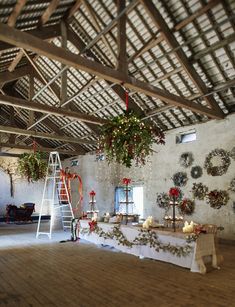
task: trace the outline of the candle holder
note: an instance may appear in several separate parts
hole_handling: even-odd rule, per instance
[[[127,178],[123,178],[123,180],[122,181],[125,186],[124,190],[125,192],[125,201],[122,201],[118,203],[120,204],[124,204],[125,206],[125,212],[126,213],[122,214],[122,218],[127,225],[128,221],[128,218],[132,217],[133,219],[133,215],[130,215],[129,212],[129,205],[132,204],[133,206],[134,202],[129,200],[129,193],[131,189],[130,189],[129,185],[131,181],[131,179]]]
[[[178,204],[178,201],[182,195],[182,194],[179,188],[178,187],[174,187],[169,190],[169,195],[171,198],[170,204],[172,207],[173,212],[173,216],[171,220],[172,224],[172,227],[175,233],[176,230],[176,221],[175,208]],[[177,220],[178,222],[178,217]]]
[[[96,210],[96,204],[95,195],[96,195],[95,191],[92,190],[89,194],[90,196],[90,202],[89,200],[90,209],[91,210],[87,211],[87,215],[91,215],[90,216],[91,219],[95,217],[97,218],[95,219],[97,219],[99,211],[100,210]]]

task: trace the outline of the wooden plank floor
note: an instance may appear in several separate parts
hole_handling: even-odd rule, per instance
[[[5,247],[1,249],[1,228],[0,231],[0,306],[7,306],[12,307],[17,306],[93,306],[165,306],[223,306],[230,307],[235,306],[235,245],[221,245],[220,250],[225,258],[220,270],[210,270],[205,276],[197,273],[192,273],[187,269],[161,262],[147,259],[141,260],[134,256],[117,252],[104,248],[98,248],[94,245],[86,243],[69,242],[63,243],[40,244],[29,246]]]

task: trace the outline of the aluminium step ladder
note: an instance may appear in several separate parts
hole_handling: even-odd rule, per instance
[[[47,235],[51,239],[53,225],[54,223],[56,210],[60,211],[61,218],[64,231],[71,230],[71,222],[74,218],[74,215],[66,182],[65,176],[60,176],[62,168],[59,153],[55,151],[50,153],[45,181],[39,217],[37,228],[36,239],[40,235]],[[41,221],[44,210],[48,208],[49,205],[50,215],[49,232],[41,231],[42,225]]]

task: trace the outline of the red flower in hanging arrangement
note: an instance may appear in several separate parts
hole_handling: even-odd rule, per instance
[[[93,190],[88,194],[91,196],[95,196],[96,194],[94,190]]]
[[[131,180],[130,178],[123,178],[122,180],[123,184],[127,185],[130,184]]]

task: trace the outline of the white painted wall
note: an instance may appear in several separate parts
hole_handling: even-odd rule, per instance
[[[93,188],[96,192],[97,205],[101,215],[105,212],[113,212],[114,204],[114,190],[123,177],[131,178],[134,184],[143,184],[144,188],[144,217],[152,215],[161,221],[164,215],[164,210],[160,209],[156,204],[156,196],[157,192],[168,192],[169,188],[173,186],[171,178],[175,172],[186,170],[189,179],[185,188],[182,188],[185,197],[191,197],[191,190],[193,182],[201,182],[207,185],[209,190],[218,189],[227,189],[231,180],[235,177],[235,161],[231,160],[231,164],[227,173],[220,177],[207,176],[206,170],[203,170],[203,176],[196,180],[191,178],[190,173],[191,168],[185,169],[179,165],[179,158],[181,154],[187,151],[192,151],[194,158],[194,165],[198,165],[203,166],[206,155],[212,150],[216,148],[222,148],[230,151],[235,145],[235,115],[230,115],[224,120],[214,120],[207,123],[176,129],[167,133],[165,146],[155,146],[156,152],[145,166],[140,168],[134,167],[130,169],[113,164],[109,165],[106,161],[95,162],[95,155],[89,155],[78,157],[79,161],[79,166],[70,168],[72,172],[76,172],[82,176],[84,197],[83,210],[88,210],[89,193]],[[225,228],[219,235],[221,237],[235,240],[235,213],[232,207],[235,197],[235,192],[230,192],[230,199],[228,204],[219,210],[211,208],[205,201],[196,201],[196,206],[195,213],[187,219],[201,223],[212,223]],[[183,144],[175,144],[175,137],[177,133],[187,131],[195,127],[197,134],[197,139],[195,142]],[[75,205],[78,199],[77,188],[77,182],[72,184],[73,205]],[[66,160],[64,164],[70,167],[70,160]]]
[[[19,206],[26,202],[31,202],[36,204],[35,209],[35,213],[38,213],[40,208],[40,204],[42,196],[43,191],[44,181],[42,181],[35,183],[28,183],[28,181],[19,177],[20,176],[14,176],[14,197],[11,197],[10,192],[10,183],[9,176],[4,172],[0,169],[0,216],[5,216],[6,210],[6,204],[13,204]],[[17,158],[5,158],[0,157],[0,165],[4,160],[4,163],[17,163]]]

